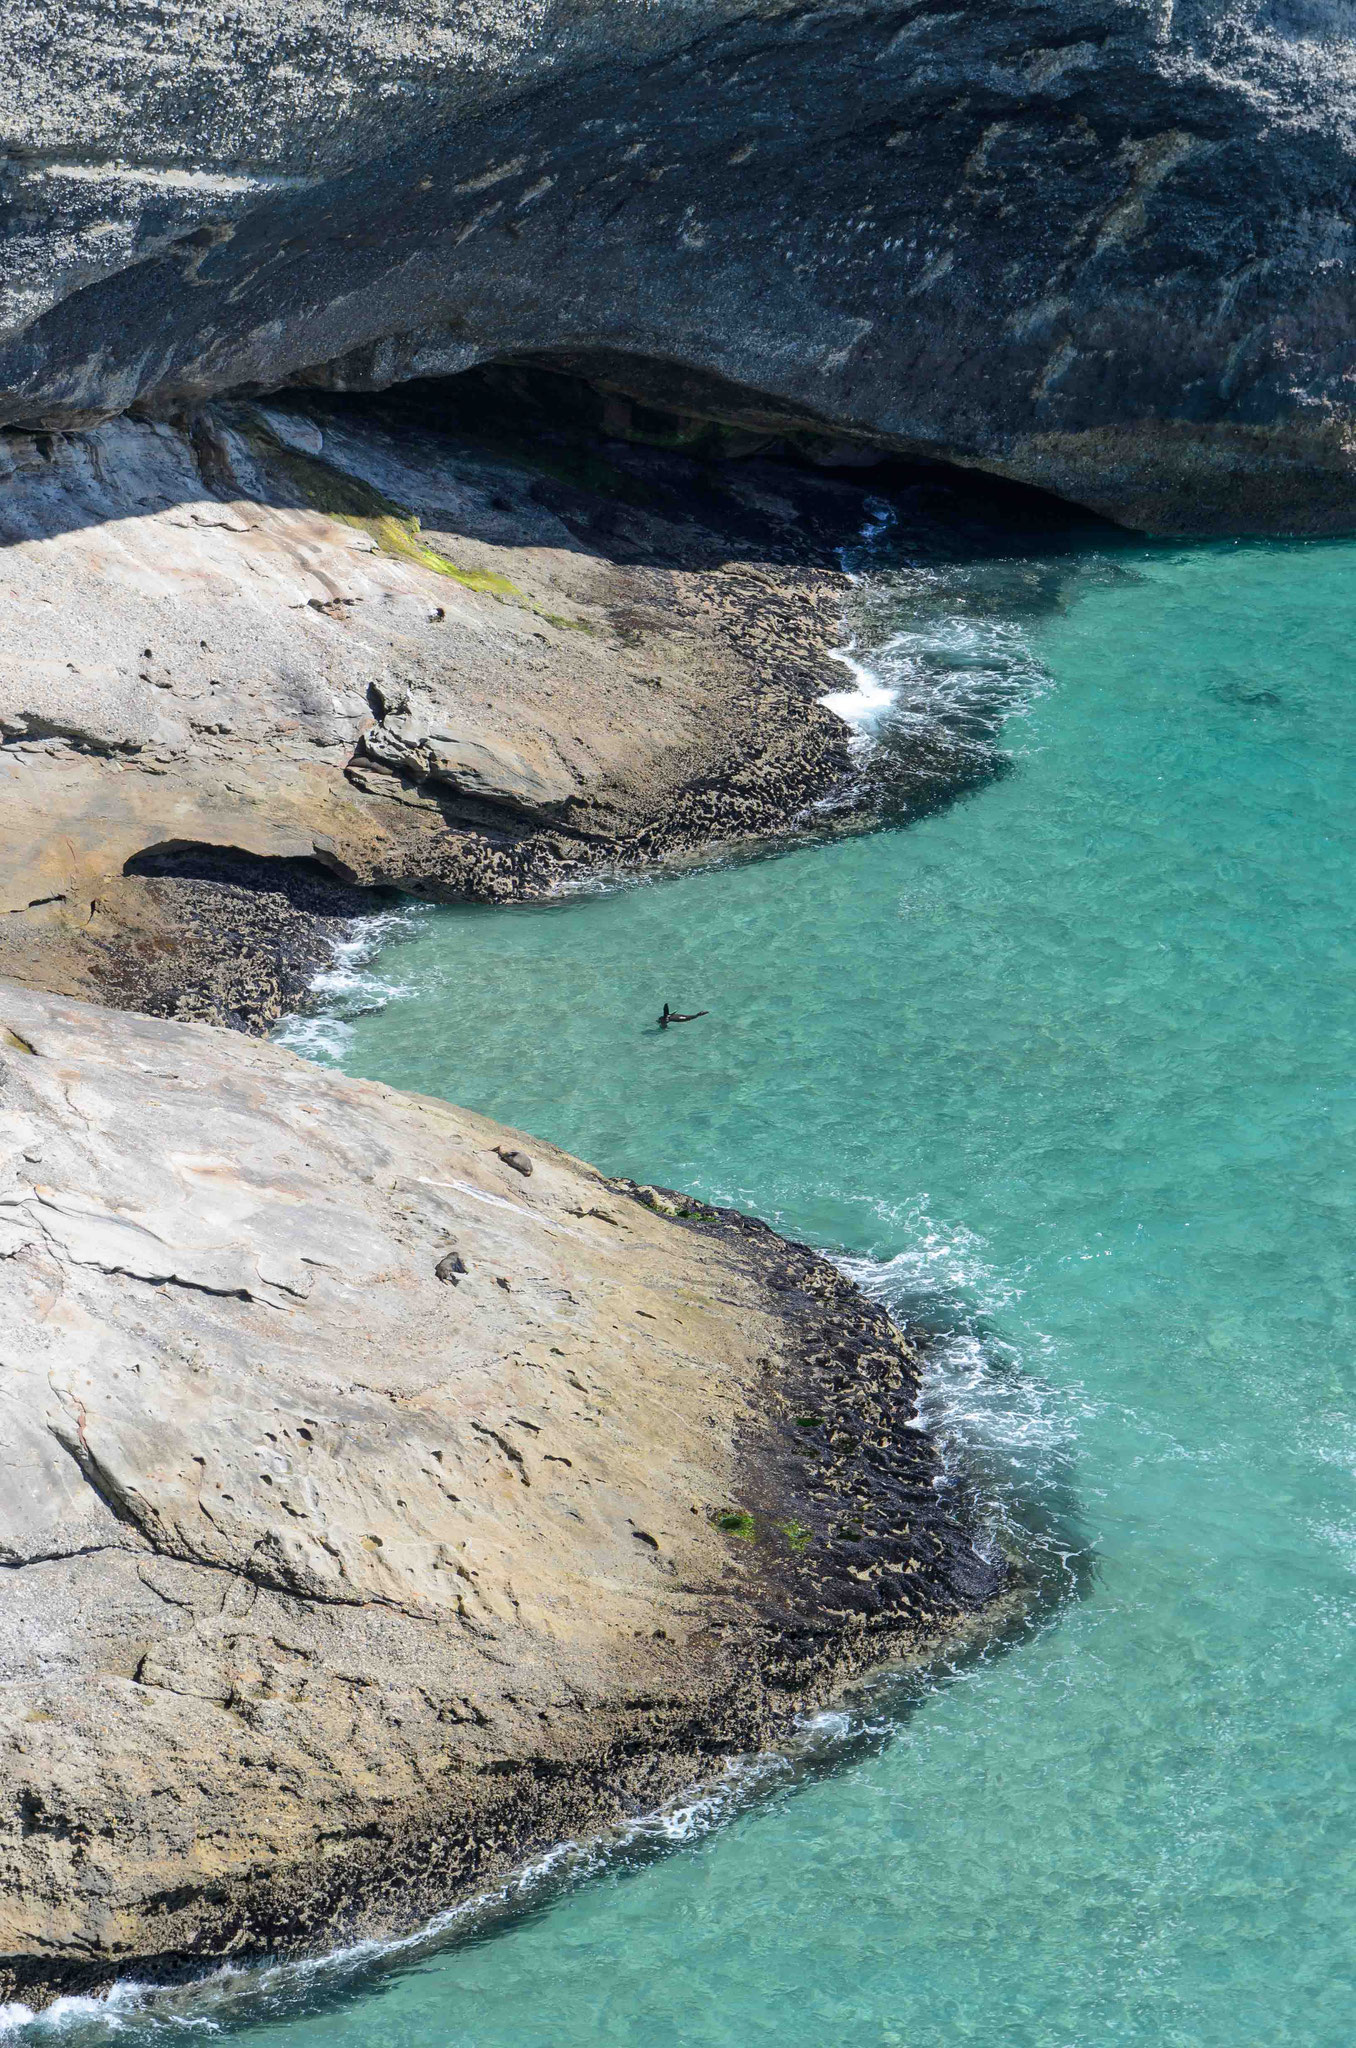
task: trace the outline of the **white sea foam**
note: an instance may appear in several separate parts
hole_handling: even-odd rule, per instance
[[[877,558],[879,544],[898,524],[898,513],[894,505],[885,499],[871,495],[864,500],[865,518],[856,542],[843,549],[840,554],[843,570],[854,583],[859,581]]]
[[[867,728],[895,704],[897,691],[892,683],[887,684],[869,664],[858,659],[856,653],[858,643],[854,638],[847,647],[831,651],[831,658],[845,667],[852,679],[852,688],[826,693],[820,697],[819,702],[855,727]]]
[[[856,728],[867,728],[894,703],[895,690],[881,681],[868,662],[858,659],[859,641],[854,635],[845,647],[831,651],[831,658],[844,665],[852,679],[852,688],[823,695],[818,701]],[[841,558],[844,571],[854,585],[860,585],[877,544],[898,521],[893,507],[883,500],[871,498],[866,501],[867,517],[855,547],[843,550]]]
[[[1054,1341],[1023,1317],[1024,1275],[990,1264],[983,1239],[959,1222],[939,1220],[924,1194],[906,1205],[866,1203],[892,1238],[905,1237],[905,1248],[889,1258],[841,1257],[837,1263],[870,1297],[884,1304],[900,1324],[927,1332],[919,1417],[941,1451],[941,1484],[963,1488],[979,1517],[980,1548],[1020,1558],[1051,1603],[1077,1590],[1091,1561],[1080,1527],[1073,1465],[1079,1435],[1096,1406],[1082,1389],[1052,1375]]]
[[[275,1033],[277,1042],[300,1055],[323,1064],[342,1065],[355,1036],[351,1019],[383,1008],[393,1000],[416,994],[415,987],[392,977],[375,966],[395,940],[414,935],[431,906],[411,902],[352,920],[344,936],[335,943],[332,962],[313,977],[309,994],[322,1008],[289,1016]]]
[[[1013,621],[943,614],[922,617],[864,654],[856,638],[833,655],[853,676],[853,688],[828,693],[819,700],[862,732],[877,730],[887,715],[893,724],[919,730],[943,726],[954,743],[991,752],[1011,719],[1025,716],[1050,685],[1049,674],[1033,653],[1025,634]]]
[[[852,686],[824,694],[819,701],[854,727],[859,742],[869,743],[886,719],[918,727],[945,725],[953,741],[991,750],[1008,719],[1025,713],[1049,685],[1049,675],[1033,651],[1010,601],[993,604],[984,564],[967,573],[950,563],[943,572],[924,561],[889,560],[898,515],[883,501],[871,500],[859,540],[841,559],[857,594],[849,610],[850,639],[832,657],[847,669]],[[884,612],[893,623],[903,610],[911,623],[878,640],[871,635],[872,622]]]

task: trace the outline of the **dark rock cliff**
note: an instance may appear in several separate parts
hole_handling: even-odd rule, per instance
[[[329,0],[156,8],[128,0],[75,0],[60,11],[16,0],[4,27],[0,422],[77,427],[134,405],[162,415],[210,394],[307,380],[360,389],[526,353],[581,356],[618,380],[744,422],[816,420],[841,435],[1004,472],[1153,531],[1335,529],[1351,522],[1351,47],[1337,6],[1097,5],[1078,0],[963,6],[676,0],[662,8],[592,0],[494,0],[477,8],[401,0],[342,9]]]

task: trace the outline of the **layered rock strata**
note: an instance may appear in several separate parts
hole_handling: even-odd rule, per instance
[[[450,1106],[339,1077],[237,1035],[125,1015],[5,985],[0,992],[0,1429],[9,1477],[0,1505],[0,1997],[40,2002],[56,1991],[406,1927],[544,1845],[652,1805],[726,1756],[756,1745],[854,1671],[958,1625],[998,1591],[1004,1575],[967,1540],[915,1415],[919,1358],[883,1316],[819,1258],[734,1215],[609,1181],[574,1159]]]
[[[511,900],[593,871],[780,828],[846,773],[849,730],[817,701],[842,675],[831,661],[845,585],[835,551],[863,519],[861,488],[755,460],[712,469],[687,456],[624,446],[515,459],[409,422],[312,407],[203,409],[181,426],[121,420],[76,435],[0,436],[0,971],[38,984],[167,1013],[258,1027],[301,991],[318,959],[305,920],[354,914],[358,888],[390,886],[441,899]]]
[[[0,296],[0,422],[66,429],[138,406],[162,417],[226,390],[264,391],[303,379],[362,389],[531,352],[617,358],[741,421],[822,424],[865,442],[980,466],[1060,492],[1124,522],[1162,532],[1344,528],[1352,522],[1352,32],[1337,0],[1302,5],[1015,0],[1002,7],[937,8],[911,0],[668,0],[497,0],[489,6],[416,0],[256,0],[245,10],[194,0],[168,11],[123,0],[13,1],[5,13],[0,90],[5,241]]]

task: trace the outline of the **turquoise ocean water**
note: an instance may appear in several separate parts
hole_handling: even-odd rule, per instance
[[[939,1333],[928,1406],[1001,1537],[1024,1548],[1043,1593],[1031,1626],[978,1662],[891,1687],[808,1731],[803,1752],[600,1857],[567,1859],[512,1901],[427,1944],[99,2014],[72,2010],[34,2031],[240,2029],[254,2048],[1112,2048],[1348,2047],[1353,2035],[1356,1825],[1356,1393],[1354,1367],[1356,960],[1349,905],[1356,839],[1356,545],[1150,547],[1098,538],[1045,552],[1014,535],[954,549],[906,515],[863,552],[844,700],[863,728],[862,772],[888,792],[881,830],[526,909],[413,913],[374,962],[336,975],[322,1015],[287,1035],[354,1072],[456,1098],[623,1172],[743,1205],[843,1257],[876,1293]],[[965,795],[916,814],[897,769],[938,762]],[[663,1000],[712,1016],[662,1036],[648,1026]]]

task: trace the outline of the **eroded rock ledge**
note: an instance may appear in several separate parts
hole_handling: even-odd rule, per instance
[[[436,419],[297,403],[203,408],[175,425],[118,420],[85,434],[0,436],[0,810],[0,973],[148,1010],[259,1028],[295,1000],[317,963],[306,920],[354,914],[360,889],[395,887],[438,899],[510,900],[595,871],[777,830],[846,774],[849,729],[817,700],[843,678],[832,661],[845,585],[836,552],[863,520],[864,486],[757,459],[711,466],[690,454],[601,441],[582,450],[538,438],[512,453],[440,430]]]
[[[919,1358],[883,1316],[821,1259],[744,1219],[624,1184],[458,1108],[335,1076],[246,1038],[0,986],[0,1422],[11,1481],[0,1499],[0,1996],[40,2002],[56,1991],[409,1926],[541,1846],[653,1804],[727,1754],[754,1746],[852,1672],[955,1627],[1000,1591],[1004,1578],[958,1527],[928,1439],[914,1426]]]

